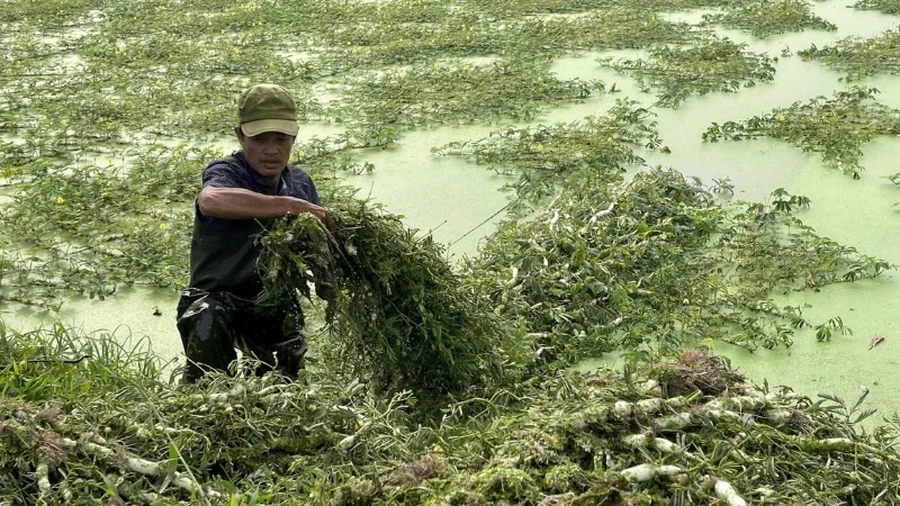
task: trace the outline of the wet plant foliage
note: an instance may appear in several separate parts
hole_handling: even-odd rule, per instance
[[[760,38],[801,30],[834,30],[803,1],[661,0],[642,2],[563,0],[303,0],[294,2],[197,0],[3,2],[0,17],[0,310],[25,304],[52,310],[74,297],[107,298],[132,285],[178,289],[187,282],[191,222],[202,169],[231,145],[235,95],[252,82],[279,82],[295,93],[303,132],[329,131],[299,139],[293,159],[311,173],[336,222],[332,231],[308,217],[280,221],[265,241],[261,269],[272,295],[298,289],[310,318],[311,366],[293,383],[273,373],[257,378],[247,360],[194,386],[178,384],[179,369],[122,333],[87,334],[58,324],[22,333],[0,324],[0,504],[308,505],[891,504],[900,501],[897,417],[866,433],[856,425],[874,413],[859,399],[807,398],[786,388],[751,387],[722,360],[696,348],[717,339],[752,350],[790,345],[801,328],[825,342],[853,333],[840,315],[811,322],[800,307],[778,305],[777,295],[879,277],[896,266],[816,234],[801,221],[811,199],[779,189],[762,202],[731,201],[729,180],[704,185],[670,169],[644,167],[647,153],[670,151],[658,132],[654,107],[619,94],[615,83],[558,76],[553,65],[560,56],[584,56],[634,78],[665,107],[676,108],[690,96],[739,90],[773,80],[776,59],[714,34],[716,27],[738,28]],[[487,126],[491,134],[433,147],[434,155],[462,158],[507,179],[509,217],[473,257],[452,265],[441,245],[343,184],[343,175],[380,170],[364,159],[368,148],[393,149],[410,131],[442,125]],[[850,88],[753,118],[713,125],[703,136],[709,141],[775,137],[821,155],[826,164],[857,176],[862,172],[861,146],[878,136],[898,134],[898,112],[876,102],[873,88]],[[799,53],[845,74],[847,82],[896,71],[895,30],[866,40],[848,39]],[[548,124],[545,112],[608,100],[610,109],[573,122]],[[574,373],[573,365],[609,351],[623,353],[623,372]],[[668,21],[670,12],[715,9],[697,24]],[[893,2],[861,0],[855,8],[896,12]],[[615,49],[639,56],[609,58]]]
[[[527,121],[535,119],[547,105],[554,103],[574,103],[604,90],[603,82],[578,80],[561,81],[547,70],[549,59],[543,63],[503,60],[482,65],[464,63],[448,64],[435,63],[430,67],[415,67],[407,71],[390,71],[379,76],[362,76],[350,85],[352,91],[340,108],[350,117],[362,114],[356,119],[367,124],[383,124],[395,129],[434,125],[440,123],[471,124],[496,119]]]
[[[22,335],[2,328],[0,343],[5,361],[0,367],[5,393],[0,402],[0,486],[5,504],[103,503],[128,504],[367,504],[593,504],[607,502],[635,505],[678,500],[685,504],[706,504],[871,502],[900,495],[894,476],[900,471],[900,458],[888,447],[897,440],[897,419],[866,435],[854,429],[854,422],[871,414],[859,406],[865,395],[852,404],[832,395],[815,401],[782,387],[774,390],[752,388],[715,357],[699,352],[621,373],[554,374],[448,404],[442,418],[429,425],[417,425],[410,416],[412,405],[408,395],[372,395],[362,382],[336,382],[330,375],[310,371],[294,383],[276,377],[217,376],[197,387],[175,387],[159,377],[161,364],[140,349],[123,348],[109,335],[85,335],[59,326]],[[96,391],[116,392],[115,400],[96,398]]]
[[[895,15],[900,14],[900,3],[896,0],[859,0],[853,4],[853,8],[861,10],[871,10],[878,11],[885,14]]]
[[[847,82],[857,81],[874,75],[883,74],[895,75],[900,73],[900,29],[886,31],[877,36],[868,39],[854,38],[845,38],[833,45],[820,49],[814,46],[797,53],[802,59],[820,61],[833,70],[846,74],[841,80]]]
[[[779,307],[770,299],[771,295],[878,276],[893,267],[886,261],[864,255],[816,234],[794,215],[810,201],[778,189],[767,203],[718,204],[710,192],[676,172],[658,169],[618,183],[604,181],[604,175],[585,176],[565,187],[560,197],[533,220],[507,223],[485,242],[481,255],[470,263],[471,277],[492,300],[497,311],[537,338],[535,348],[548,362],[574,363],[603,351],[621,350],[640,357],[671,354],[691,342],[720,339],[749,349],[790,346],[795,329],[811,326],[798,307]]]
[[[782,140],[801,148],[805,152],[821,153],[823,163],[859,179],[863,167],[860,162],[862,155],[862,146],[878,136],[900,135],[900,111],[877,102],[875,98],[879,91],[874,88],[853,86],[841,91],[837,91],[832,98],[819,96],[805,103],[797,102],[788,107],[775,109],[771,113],[739,122],[729,121],[722,124],[714,123],[703,134],[703,139],[710,142],[722,140],[738,141],[766,137]]]
[[[830,31],[837,31],[837,26],[813,13],[811,7],[812,3],[805,0],[767,0],[759,2],[743,3],[736,5],[734,9],[724,13],[704,15],[704,20],[708,23],[721,25],[725,27],[743,30],[759,38],[766,38],[774,35],[811,29]]]
[[[513,192],[510,208],[514,213],[526,212],[556,194],[560,185],[591,172],[608,174],[611,181],[628,167],[643,163],[638,151],[644,149],[668,150],[659,138],[653,113],[632,100],[622,98],[601,117],[591,116],[569,124],[545,125],[520,129],[506,128],[495,131],[481,139],[453,142],[432,151],[436,154],[447,156],[462,156],[499,174],[516,178],[505,186]]]
[[[325,317],[332,339],[341,344],[331,362],[346,364],[346,375],[362,378],[376,390],[396,392],[410,389],[422,403],[447,393],[458,393],[474,387],[501,384],[530,360],[527,346],[518,345],[491,309],[487,298],[478,296],[447,263],[442,247],[430,238],[405,227],[398,217],[360,202],[331,208],[336,230],[332,235],[317,219],[307,215],[290,222],[280,222],[263,241],[263,255],[260,268],[268,294],[278,294],[299,288],[308,299],[312,298],[308,287],[314,284],[316,293],[326,304]]]
[[[649,59],[627,60],[614,60],[610,58],[600,60],[601,65],[610,66],[619,72],[626,73],[634,77],[644,92],[657,92],[659,97],[657,105],[674,108],[688,97],[694,95],[703,95],[713,92],[732,92],[761,83],[771,82],[775,75],[774,60],[766,55],[753,53],[746,50],[746,44],[737,44],[727,39],[707,38],[696,46],[686,47],[658,46],[649,50]]]

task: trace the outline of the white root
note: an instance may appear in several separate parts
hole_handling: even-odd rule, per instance
[[[657,395],[661,393],[660,389],[660,385],[658,381],[654,379],[648,379],[640,388],[641,392],[648,394],[657,394]],[[620,317],[616,319],[618,323],[614,322],[617,326],[621,322],[622,318]]]
[[[67,503],[72,501],[74,495],[72,491],[67,482],[63,481],[64,482],[59,483],[59,492],[63,499],[63,502]]]
[[[683,473],[683,469],[677,466],[648,464],[645,463],[622,470],[620,474],[627,481],[633,483],[640,483],[649,481],[658,476],[663,476],[670,477],[678,474]]]
[[[614,403],[614,409],[613,407],[615,413],[619,418],[623,418],[631,415],[633,411],[632,404],[626,401],[621,400]]]
[[[793,420],[794,414],[792,410],[784,409],[779,409],[775,410],[770,410],[765,413],[764,416],[768,421],[776,425],[783,425],[788,423]]]
[[[93,456],[112,461],[121,460],[126,468],[131,471],[145,476],[160,477],[166,475],[166,467],[163,463],[150,461],[145,459],[126,454],[120,459],[113,450],[103,445],[109,444],[98,435],[87,434],[81,441],[77,442],[68,438],[62,438],[61,443],[69,449],[82,449]],[[171,484],[190,492],[198,492],[213,497],[221,497],[220,493],[214,490],[206,490],[184,473],[175,472]]]
[[[41,462],[37,467],[34,474],[41,495],[43,498],[52,494],[52,487],[49,478],[49,468],[48,464]]]
[[[209,403],[219,404],[224,403],[232,399],[242,399],[246,397],[247,389],[244,385],[238,384],[231,390],[227,392],[209,394]]]
[[[673,430],[681,430],[705,417],[717,420],[731,419],[751,426],[754,422],[752,415],[743,411],[757,411],[769,407],[769,398],[749,395],[729,398],[716,398],[688,413],[684,412],[658,418],[653,422],[658,428]],[[779,411],[772,411],[778,415],[777,421],[785,414]]]
[[[651,398],[647,399],[643,399],[635,403],[636,412],[637,411],[644,414],[651,414],[656,413],[662,410],[663,403],[662,399],[658,398]]]
[[[614,403],[613,408],[613,413],[620,418],[625,418],[634,414],[652,415],[662,411],[666,408],[671,408],[673,409],[680,408],[688,404],[688,400],[680,396],[668,399],[656,398],[643,399],[634,403],[620,400]]]
[[[675,430],[679,430],[688,426],[692,423],[693,419],[692,415],[689,413],[680,413],[657,418],[653,422],[654,425],[662,429]]]
[[[729,506],[746,506],[747,504],[745,500],[738,494],[730,483],[713,477],[708,478],[714,482],[714,490],[718,498],[724,501]]]
[[[623,437],[623,442],[628,446],[634,448],[647,448],[651,447],[665,453],[677,453],[682,451],[682,449],[679,445],[664,438],[654,438],[645,434],[636,434]]]
[[[612,197],[610,202],[607,208],[597,212],[587,220],[589,224],[593,224],[600,218],[610,215],[613,211],[620,198],[621,198],[633,187],[635,183],[634,179],[620,185],[620,186]]]
[[[767,401],[765,398],[749,396],[737,396],[733,397],[725,397],[715,399],[706,404],[707,408],[712,409],[722,409],[734,411],[744,411],[761,409],[767,406]]]

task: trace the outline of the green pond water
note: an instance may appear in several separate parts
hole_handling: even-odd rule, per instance
[[[668,166],[706,181],[728,177],[735,186],[735,199],[762,200],[778,187],[811,198],[812,206],[797,215],[820,234],[900,265],[900,207],[891,207],[900,200],[900,189],[883,177],[900,171],[900,138],[880,138],[865,147],[862,163],[866,170],[859,181],[823,166],[817,154],[807,154],[785,143],[769,140],[704,144],[700,136],[710,123],[742,119],[845,88],[838,75],[818,64],[791,57],[779,59],[775,81],[731,94],[721,93],[687,99],[677,110],[657,109],[660,135],[672,154],[646,153],[647,164]],[[756,383],[784,384],[810,396],[826,391],[854,401],[864,387],[871,391],[866,406],[878,408],[881,415],[893,414],[900,405],[900,380],[895,373],[900,366],[900,273],[892,272],[880,279],[826,287],[820,293],[804,292],[778,298],[777,303],[809,306],[803,314],[816,324],[839,315],[854,335],[833,337],[830,342],[818,343],[812,330],[798,331],[792,348],[751,353],[722,343],[707,343]],[[494,230],[508,201],[499,189],[507,179],[463,161],[431,155],[431,149],[451,141],[482,138],[500,126],[445,127],[404,134],[397,149],[368,151],[365,158],[376,166],[375,173],[346,177],[363,195],[384,203],[390,211],[404,215],[407,224],[433,234],[455,258],[476,253],[479,240]],[[57,316],[28,309],[5,308],[2,316],[10,327],[22,329],[59,322],[89,331],[112,330],[126,343],[148,342],[163,358],[178,359],[182,347],[173,321],[177,294],[170,290],[129,289],[103,301],[76,299],[68,301]],[[900,24],[900,18],[849,9],[846,1],[816,3],[816,13],[839,26],[838,32],[805,31],[761,40],[733,30],[720,31],[735,41],[748,43],[750,50],[777,56],[786,48],[801,50],[813,43],[820,47],[847,36],[871,37]],[[601,79],[623,91],[548,111],[532,124],[576,121],[592,114],[602,114],[617,97],[629,96],[651,105],[656,99],[639,91],[632,79],[601,67],[594,60],[599,56],[638,56],[640,52],[615,52],[559,59],[553,69],[562,78]],[[880,101],[900,109],[900,76],[873,78],[860,83],[881,89]],[[333,125],[312,124],[304,125],[300,138],[324,137],[340,130]],[[606,356],[582,363],[579,368],[622,365],[616,356]],[[698,21],[703,12],[670,14],[671,20]],[[876,333],[886,340],[870,351],[868,342]],[[222,149],[236,149],[236,142],[221,140]],[[161,309],[162,316],[154,316],[154,307]]]

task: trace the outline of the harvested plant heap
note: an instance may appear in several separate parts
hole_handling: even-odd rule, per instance
[[[398,217],[360,202],[328,208],[335,221],[334,234],[329,233],[321,223],[309,216],[278,223],[264,239],[260,269],[269,294],[299,289],[310,298],[309,283],[314,284],[318,295],[327,302],[326,317],[332,335],[338,342],[337,363],[346,364],[348,377],[360,377],[380,390],[411,390],[421,399],[493,384],[507,376],[514,377],[517,362],[525,361],[484,299],[476,295],[448,265],[440,245],[404,226]]]
[[[471,141],[453,142],[432,151],[437,154],[463,157],[498,173],[516,177],[515,181],[508,183],[505,187],[514,191],[510,209],[520,213],[537,206],[556,193],[560,186],[582,174],[595,171],[603,173],[608,180],[616,180],[626,168],[645,161],[635,152],[640,149],[658,149],[668,152],[658,135],[654,115],[635,101],[620,99],[604,116],[588,116],[584,120],[550,126],[543,125],[521,129],[505,128],[492,132],[488,137]]]
[[[820,61],[833,70],[846,74],[841,80],[847,82],[856,81],[879,74],[897,75],[900,71],[900,28],[886,31],[875,37],[864,39],[857,37],[849,37],[841,40],[834,44],[820,49],[814,45],[797,53],[803,60],[815,60]]]
[[[0,383],[0,500],[9,505],[74,503],[247,505],[254,504],[370,505],[607,504],[640,505],[675,501],[680,504],[868,504],[900,500],[900,458],[890,447],[898,435],[896,418],[868,435],[856,433],[852,422],[869,414],[836,398],[814,402],[787,389],[761,390],[749,387],[715,358],[695,351],[678,360],[635,369],[626,377],[608,373],[555,375],[447,406],[444,416],[427,426],[408,424],[409,397],[373,395],[363,384],[342,382],[309,370],[299,381],[286,383],[272,373],[261,378],[217,376],[202,387],[175,387],[159,378],[159,364],[150,356],[124,350],[108,335],[83,335],[60,327],[21,335],[0,327]]]
[[[713,123],[702,136],[705,141],[716,142],[721,139],[736,141],[766,137],[782,140],[801,148],[805,152],[820,153],[824,163],[858,179],[863,168],[859,162],[862,155],[862,146],[876,137],[900,134],[900,111],[874,101],[879,91],[874,88],[852,86],[845,90],[836,92],[831,100],[821,95],[805,103],[797,102],[788,107],[775,109],[770,114],[754,117],[740,122],[728,121],[722,124]]]
[[[481,255],[469,263],[469,279],[493,300],[497,313],[537,336],[537,350],[551,363],[569,364],[615,349],[641,354],[672,354],[684,343],[716,338],[751,349],[792,344],[793,329],[812,325],[797,307],[778,308],[769,298],[772,294],[877,276],[892,266],[818,236],[790,213],[808,204],[808,199],[777,190],[769,203],[718,205],[706,191],[674,171],[658,170],[637,174],[631,182],[610,183],[601,173],[583,173],[571,178],[558,199],[531,221],[505,223],[483,246]],[[828,339],[833,331],[847,332],[838,318],[816,326],[821,339]]]
[[[734,7],[723,13],[703,15],[705,22],[711,24],[720,24],[729,28],[740,29],[760,38],[766,38],[770,36],[790,32],[796,32],[811,29],[830,31],[837,31],[837,26],[813,13],[811,7],[812,3],[806,0],[765,0],[760,2],[744,3],[735,3]]]
[[[696,46],[687,47],[657,46],[649,51],[649,59],[632,60],[607,58],[598,60],[602,65],[611,67],[620,72],[629,74],[636,79],[642,91],[659,93],[658,106],[674,108],[691,95],[703,95],[713,92],[734,92],[744,87],[752,87],[758,82],[770,82],[774,79],[775,71],[772,58],[762,54],[753,53],[746,50],[747,45],[715,37],[706,37]]]

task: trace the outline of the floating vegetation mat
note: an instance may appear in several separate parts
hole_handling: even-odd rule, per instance
[[[301,140],[295,157],[313,176],[336,221],[332,232],[307,216],[280,223],[266,241],[263,268],[271,294],[300,289],[324,317],[328,332],[310,333],[311,365],[293,382],[274,374],[250,378],[246,361],[198,386],[177,384],[172,370],[148,352],[122,347],[122,336],[82,333],[58,326],[21,334],[0,326],[0,506],[75,504],[230,505],[406,505],[900,504],[896,417],[866,435],[854,427],[872,411],[832,396],[815,401],[785,389],[752,388],[720,360],[684,346],[718,339],[751,349],[789,345],[797,328],[811,327],[820,341],[851,332],[839,317],[809,322],[800,307],[779,307],[775,295],[879,276],[893,266],[817,235],[799,220],[810,199],[777,189],[764,203],[720,202],[733,189],[726,179],[707,189],[672,170],[650,170],[627,182],[622,173],[641,164],[646,150],[666,150],[651,111],[624,96],[610,111],[566,124],[496,125],[501,121],[538,121],[549,107],[586,101],[618,90],[602,82],[559,77],[552,70],[557,58],[616,49],[646,49],[648,58],[603,62],[632,75],[671,108],[690,96],[771,81],[773,59],[713,35],[714,24],[744,30],[760,37],[806,29],[834,30],[803,1],[655,0],[651,2],[532,0],[411,0],[270,2],[47,0],[2,3],[3,71],[0,75],[0,300],[55,309],[72,294],[106,298],[125,285],[176,287],[185,284],[192,208],[204,164],[222,154],[213,147],[171,147],[182,141],[228,143],[235,96],[251,82],[279,82],[294,91],[304,133],[327,125],[330,137]],[[473,161],[510,178],[512,216],[484,245],[482,254],[451,268],[440,245],[404,227],[399,217],[357,201],[333,177],[342,170],[371,171],[359,148],[392,148],[414,129],[445,125],[488,125],[496,131],[481,140],[450,140],[435,152]],[[897,134],[897,112],[872,101],[875,90],[855,88],[748,120],[711,127],[707,141],[772,136],[822,154],[827,163],[858,175],[860,146],[875,136]],[[839,42],[834,50],[850,80],[893,71],[892,32],[868,41]],[[572,373],[573,364],[610,350],[623,351],[627,365],[622,373]],[[718,9],[699,24],[669,22],[666,13],[695,8]],[[830,49],[802,55],[832,65]],[[859,2],[861,8],[889,9],[889,2]]]
[[[392,71],[376,76],[362,76],[351,84],[352,90],[341,109],[350,117],[361,112],[366,123],[384,123],[395,130],[399,127],[430,126],[439,123],[471,124],[496,119],[532,120],[551,103],[574,103],[604,90],[605,85],[599,81],[560,80],[548,70],[550,59],[540,62],[516,60],[503,60],[481,65],[462,63],[435,63],[429,67],[416,66],[404,71]]]
[[[861,10],[872,10],[882,12],[880,13],[895,15],[900,14],[900,1],[896,0],[859,0],[853,4],[853,8]]]
[[[872,413],[833,397],[814,402],[785,388],[772,390],[752,388],[714,357],[690,351],[674,362],[661,362],[620,375],[609,373],[553,375],[447,405],[442,417],[427,425],[410,423],[407,416],[413,400],[406,394],[384,397],[358,382],[338,383],[312,372],[291,383],[271,374],[260,378],[219,376],[203,387],[172,387],[159,377],[159,366],[151,357],[121,349],[106,335],[82,335],[59,327],[23,335],[0,328],[0,385],[0,503],[11,506],[31,504],[180,504],[465,505],[512,504],[556,505],[677,503],[682,504],[889,504],[900,499],[900,456],[891,448],[898,435],[896,418],[868,435],[854,429],[853,422]]]
[[[737,44],[726,39],[706,38],[696,46],[688,47],[663,46],[652,48],[649,52],[650,60],[614,60],[610,58],[599,60],[601,64],[635,77],[643,92],[659,92],[659,106],[674,108],[691,95],[703,95],[713,92],[734,92],[743,87],[752,87],[758,82],[771,82],[775,76],[774,60],[766,55],[746,51],[747,44]]]
[[[453,142],[432,151],[437,154],[463,157],[498,173],[516,177],[506,188],[514,191],[510,209],[515,212],[520,212],[545,201],[548,196],[555,195],[560,186],[585,173],[602,173],[607,175],[609,180],[616,180],[627,167],[645,161],[636,153],[641,149],[658,149],[668,151],[659,138],[653,113],[631,100],[621,99],[602,116],[588,116],[582,121],[550,126],[543,125],[521,129],[505,128],[495,131],[485,138],[462,142]]]
[[[838,30],[836,25],[814,14],[811,8],[812,3],[805,0],[767,0],[759,2],[735,4],[734,8],[724,13],[704,15],[704,19],[707,23],[720,24],[728,28],[740,29],[760,38],[764,38],[782,33],[802,31],[808,29],[815,29],[829,31]]]
[[[729,121],[722,124],[715,123],[703,133],[703,139],[713,143],[721,139],[736,141],[765,137],[786,141],[808,152],[820,153],[824,163],[858,179],[863,168],[860,162],[862,155],[861,147],[876,136],[900,135],[900,112],[873,100],[878,93],[878,89],[854,86],[842,91],[836,91],[832,100],[821,95],[805,103],[797,102],[786,108],[779,108],[764,116],[758,116],[739,122]]]
[[[846,74],[840,80],[848,82],[855,81],[879,74],[886,74],[895,75],[900,73],[900,29],[885,31],[876,37],[867,39],[855,38],[845,38],[833,45],[820,49],[815,46],[797,53],[803,60],[815,60],[820,61],[832,69]]]
[[[483,246],[481,255],[469,262],[470,278],[491,298],[498,312],[536,336],[538,353],[550,363],[572,364],[605,351],[622,350],[628,355],[645,358],[675,352],[686,343],[718,338],[749,349],[790,345],[795,328],[815,327],[820,340],[830,339],[833,333],[848,333],[840,318],[821,323],[804,320],[801,307],[779,307],[769,298],[775,294],[874,277],[891,268],[890,263],[864,255],[816,234],[793,214],[810,200],[778,189],[767,203],[716,204],[713,194],[674,171],[656,170],[636,175],[631,181],[609,182],[603,174],[582,174],[572,179],[557,199],[531,221],[506,223]]]
[[[12,301],[44,307],[58,307],[64,294],[78,294],[101,299],[114,293],[119,286],[140,283],[163,287],[182,286],[187,282],[188,271],[185,252],[190,249],[190,228],[193,217],[192,201],[196,197],[199,174],[206,160],[222,155],[208,149],[154,146],[137,153],[126,171],[122,158],[107,158],[105,162],[60,164],[43,162],[43,171],[32,165],[19,176],[21,181],[10,195],[12,201],[0,210],[5,232],[1,238],[0,268],[6,271],[0,291],[0,301]]]

